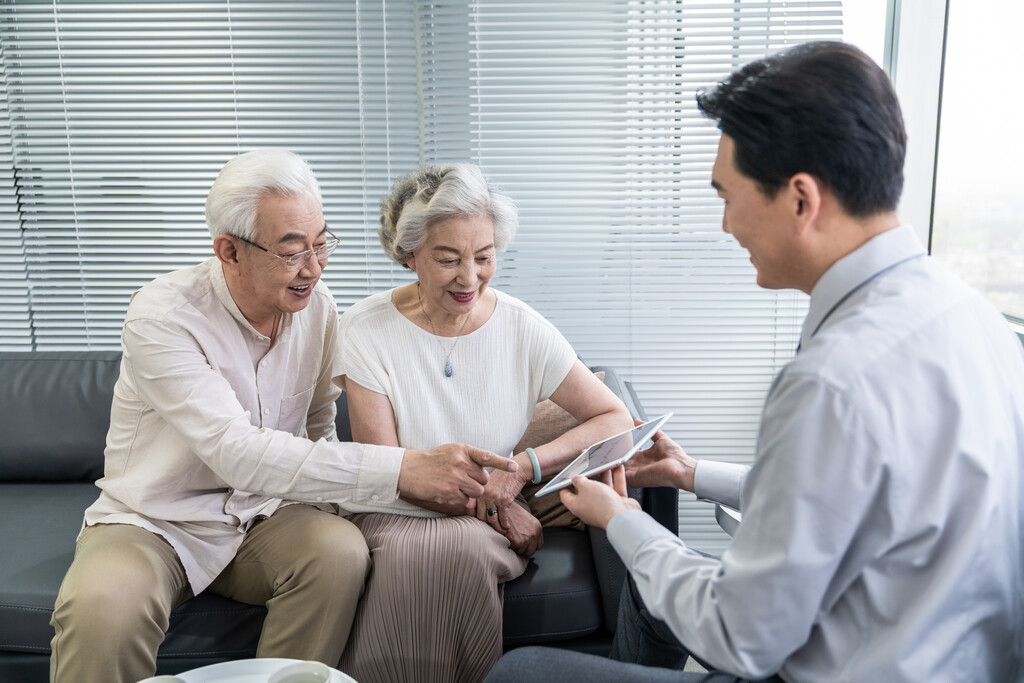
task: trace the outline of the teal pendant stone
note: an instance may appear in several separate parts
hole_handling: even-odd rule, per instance
[[[445,376],[449,378],[453,376],[453,370],[452,366],[450,362],[447,362],[445,368]]]

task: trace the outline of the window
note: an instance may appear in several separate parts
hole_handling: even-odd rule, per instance
[[[409,274],[385,260],[376,238],[377,201],[397,175],[424,162],[475,161],[516,200],[521,210],[521,230],[502,260],[493,285],[527,301],[560,328],[587,363],[612,365],[631,381],[650,413],[676,412],[668,430],[696,456],[750,461],[762,404],[771,378],[793,355],[807,303],[803,294],[760,290],[745,252],[721,231],[721,203],[708,184],[719,133],[697,113],[693,93],[764,53],[806,40],[849,38],[877,55],[884,46],[885,0],[787,2],[779,0],[528,0],[509,2],[383,0],[223,1],[206,3],[21,0],[0,7],[0,52],[5,80],[0,112],[0,284],[0,343],[7,349],[115,348],[130,293],[160,273],[196,263],[211,253],[202,213],[205,195],[219,168],[233,154],[259,146],[287,147],[308,158],[322,182],[327,220],[342,241],[323,276],[343,308],[374,292],[409,281]],[[713,551],[724,543],[707,506],[685,498],[680,505],[682,533],[699,547]],[[860,34],[844,34],[844,15]]]
[[[1024,140],[1020,132],[1020,113],[1024,108],[1024,96],[1015,79],[1007,77],[1006,66],[1019,64],[1024,58],[1024,51],[1014,31],[1024,20],[1024,5],[990,0],[949,0],[943,63],[931,240],[931,252],[964,280],[987,295],[1000,310],[1019,322],[1024,322],[1024,192],[1021,187],[1021,160],[1024,156]]]

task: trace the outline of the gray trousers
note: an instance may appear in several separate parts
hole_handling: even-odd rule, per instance
[[[616,632],[609,658],[546,647],[525,647],[508,652],[487,676],[484,683],[512,683],[549,680],[565,683],[747,683],[747,680],[728,673],[715,671],[701,662],[710,673],[688,672],[681,671],[691,655],[678,641],[664,622],[655,618],[647,611],[631,578],[627,576],[620,603]],[[774,675],[768,682],[781,681]]]

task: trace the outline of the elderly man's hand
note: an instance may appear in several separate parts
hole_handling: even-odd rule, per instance
[[[570,511],[587,524],[605,529],[613,516],[626,509],[641,509],[639,503],[627,495],[624,470],[621,465],[600,474],[601,482],[590,480],[580,475],[574,476],[572,489],[561,489],[560,494],[562,502]]]
[[[443,505],[466,505],[470,499],[482,495],[489,476],[483,467],[488,467],[513,472],[519,467],[514,461],[491,452],[463,444],[448,444],[429,450],[406,450],[399,475],[398,485],[399,491],[415,499],[431,501]]]

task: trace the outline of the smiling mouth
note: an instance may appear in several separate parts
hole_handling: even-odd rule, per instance
[[[305,292],[312,285],[308,284],[307,285],[299,286],[289,286],[289,289],[299,292]]]
[[[462,303],[466,303],[472,300],[475,295],[475,292],[450,292],[449,293],[456,302]]]

